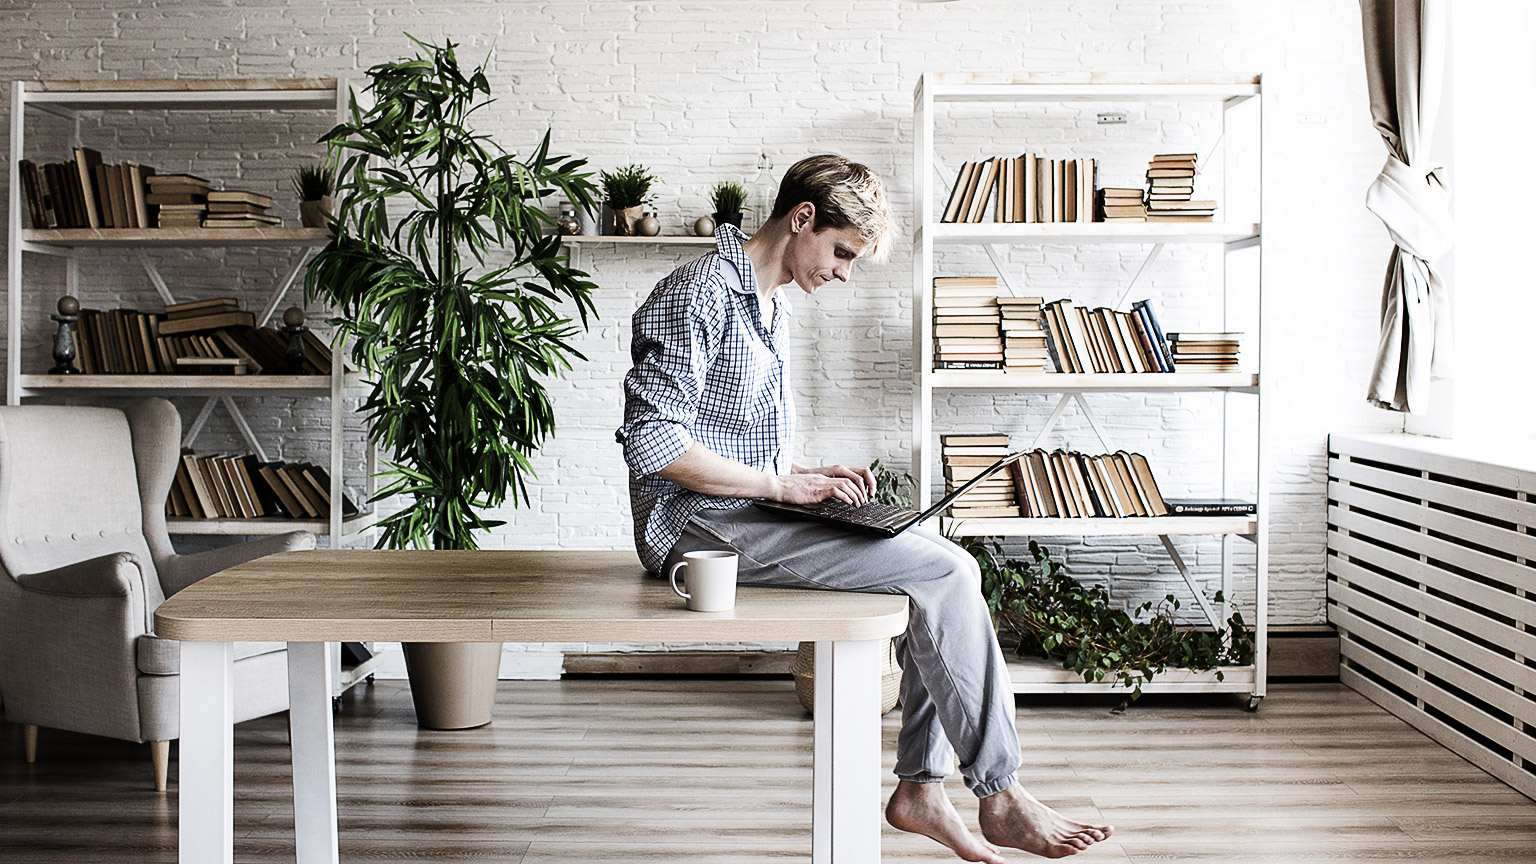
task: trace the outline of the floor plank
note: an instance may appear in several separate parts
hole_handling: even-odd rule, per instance
[[[811,725],[786,678],[746,676],[739,678],[580,677],[551,682],[502,682],[491,727],[454,733],[418,730],[404,683],[383,682],[349,692],[336,721],[342,861],[491,861],[524,864],[604,861],[702,863],[803,861],[809,852]],[[1039,797],[1074,817],[1108,820],[1118,833],[1083,859],[1098,862],[1233,862],[1271,864],[1319,861],[1530,862],[1536,845],[1536,804],[1338,684],[1277,685],[1256,715],[1242,711],[1242,699],[1217,696],[1147,696],[1123,713],[1111,712],[1118,699],[1021,696],[1018,709],[1024,783]],[[0,725],[0,859],[7,864],[168,864],[175,861],[176,769],[168,795],[153,793],[147,747],[44,729],[37,765],[22,762],[20,726]],[[285,718],[272,717],[241,725],[236,732],[236,861],[292,861],[292,807]],[[952,861],[936,843],[885,828],[884,859],[891,862]],[[947,789],[974,828],[975,800],[955,777]],[[885,770],[892,768],[899,711],[884,720]]]

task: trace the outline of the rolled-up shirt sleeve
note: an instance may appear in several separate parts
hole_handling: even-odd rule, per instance
[[[653,294],[633,317],[632,367],[624,379],[625,408],[623,425],[616,433],[627,465],[638,476],[655,474],[688,451],[694,443],[693,432],[706,375],[721,346],[726,318],[719,286],[692,280],[675,284]]]

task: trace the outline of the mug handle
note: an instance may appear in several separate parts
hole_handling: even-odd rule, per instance
[[[680,561],[673,566],[669,572],[669,577],[672,589],[679,596],[685,599],[691,599],[691,595],[685,592],[678,587],[677,576],[678,570],[686,565],[688,561]]]

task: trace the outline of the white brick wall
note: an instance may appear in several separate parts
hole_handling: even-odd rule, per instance
[[[656,204],[668,234],[707,210],[705,195],[713,181],[751,177],[760,151],[771,153],[780,172],[799,156],[831,149],[868,163],[885,177],[904,229],[912,225],[911,92],[923,70],[1097,71],[1127,74],[1265,73],[1269,217],[1264,235],[1271,295],[1269,391],[1273,423],[1272,621],[1322,621],[1326,432],[1398,428],[1397,417],[1368,409],[1363,401],[1388,240],[1361,200],[1383,156],[1366,107],[1357,4],[1344,0],[1275,3],[964,0],[946,5],[866,0],[694,2],[272,2],[236,4],[38,2],[9,4],[0,72],[5,78],[347,76],[409,51],[406,32],[426,40],[460,39],[466,61],[496,47],[490,74],[497,103],[482,115],[483,128],[510,150],[525,148],[552,125],[556,150],[586,155],[599,169],[639,160],[661,177]],[[622,415],[618,383],[627,366],[628,316],[656,280],[695,252],[612,250],[586,252],[584,263],[599,284],[598,321],[576,344],[590,358],[555,386],[560,431],[538,458],[533,508],[500,514],[509,524],[484,540],[484,547],[630,547],[624,466],[611,434]],[[910,249],[899,243],[888,264],[859,267],[853,283],[797,301],[794,325],[802,462],[907,461],[911,418]],[[1211,109],[1132,105],[1127,126],[1096,127],[1090,109],[1024,113],[955,111],[938,148],[951,165],[975,156],[1036,148],[1101,156],[1105,179],[1134,183],[1150,153],[1189,147],[1206,154],[1217,137]],[[84,124],[82,140],[107,154],[270,188],[294,216],[285,176],[328,123],[310,115],[273,116],[256,123],[244,118],[153,117]],[[1110,395],[1094,404],[1112,434],[1153,457],[1168,491],[1213,492],[1219,395]],[[1104,302],[1133,274],[1141,258],[1135,249],[1063,247],[1015,250],[1011,258],[1037,293]],[[1103,580],[1128,604],[1164,593],[1172,570],[1155,542],[1055,538],[1050,544],[1082,578]],[[1139,293],[1160,297],[1171,329],[1211,326],[1219,263],[1208,250],[1170,249]],[[169,279],[189,296],[212,296],[244,284],[253,304],[290,264],[283,253],[157,255]],[[1040,422],[1050,403],[1038,398],[965,395],[940,400],[943,431],[1022,430]],[[267,399],[250,409],[277,454],[316,458],[323,447],[325,420],[318,401]],[[138,267],[101,254],[81,266],[81,295],[91,304],[156,302]],[[27,363],[47,363],[46,314],[62,286],[60,265],[28,259]],[[33,115],[28,140],[58,142],[28,149],[31,158],[60,159],[68,132],[61,122]],[[1216,573],[1215,541],[1179,541],[1203,577]],[[1091,434],[1080,415],[1068,412],[1056,441],[1086,446]],[[232,425],[217,418],[200,445],[238,447]],[[947,273],[985,266],[978,252],[941,258]],[[1251,423],[1251,398],[1234,396],[1236,422]]]

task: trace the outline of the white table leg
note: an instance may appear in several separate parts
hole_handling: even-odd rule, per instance
[[[289,642],[288,647],[288,665],[291,747],[297,864],[337,864],[339,858],[333,725],[332,720],[332,666],[327,642]]]
[[[815,643],[815,687],[813,789],[813,864],[879,863],[880,855],[881,784],[880,661],[885,640]]]
[[[233,864],[233,647],[231,643],[182,642],[179,709],[180,748],[178,789],[179,823],[179,861],[183,864]]]

